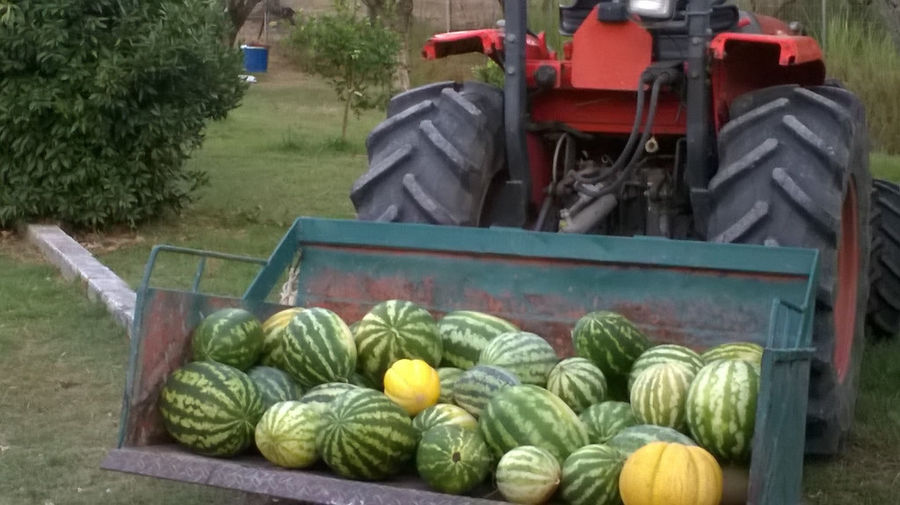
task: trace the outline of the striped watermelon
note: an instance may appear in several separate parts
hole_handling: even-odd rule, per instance
[[[451,425],[444,425],[431,428],[423,434],[416,451],[416,467],[419,474],[432,488],[445,493],[458,494],[465,493],[484,481],[491,469],[494,460],[479,431]]]
[[[647,337],[622,315],[611,312],[600,311],[590,313],[582,317],[576,324],[572,333],[573,345],[577,356],[587,358],[600,368],[609,380],[611,375],[616,376],[624,376],[628,374],[635,360],[651,346]]]
[[[608,401],[593,405],[581,413],[579,417],[585,425],[591,444],[604,444],[611,438],[625,428],[639,424],[638,423],[628,402]]]
[[[705,364],[709,364],[719,360],[728,359],[737,359],[750,361],[760,367],[763,351],[763,347],[757,344],[748,342],[731,342],[712,347],[701,354],[701,358]]]
[[[755,423],[756,408],[759,386],[759,369],[754,363],[742,360],[717,360],[704,367],[697,375],[689,390],[686,403],[687,411],[687,424],[690,432],[697,442],[722,461],[744,462],[749,460]]]
[[[287,468],[306,468],[320,459],[315,445],[317,436],[323,425],[322,410],[319,406],[292,401],[275,403],[263,415],[255,428],[255,441],[260,453],[269,461],[276,465]]]
[[[371,389],[357,388],[342,395],[334,401],[330,409],[324,410],[324,425],[317,439],[316,446],[326,464],[339,475],[348,478],[366,480],[379,480],[398,472],[413,455],[419,437],[405,411],[382,393]]]
[[[412,425],[419,433],[423,433],[436,426],[449,425],[454,425],[473,430],[477,430],[477,420],[465,410],[455,405],[443,403],[439,403],[420,412],[412,421]]]
[[[247,374],[260,391],[264,408],[267,409],[278,402],[298,400],[302,393],[302,388],[285,372],[276,368],[264,366],[257,366],[248,370]]]
[[[485,346],[480,355],[478,364],[499,366],[515,374],[523,383],[537,385],[542,387],[546,385],[549,373],[560,359],[549,343],[538,335],[527,332],[511,332],[498,335]]]
[[[549,373],[547,383],[547,389],[565,401],[576,413],[580,413],[592,405],[603,401],[606,396],[606,380],[601,370],[587,359],[574,357],[560,361]]]
[[[442,365],[464,369],[469,369],[477,363],[482,350],[493,338],[502,333],[519,331],[517,327],[505,320],[495,316],[475,311],[462,310],[448,313],[438,321],[438,329],[443,345]]]
[[[378,385],[371,379],[365,375],[359,372],[353,372],[348,380],[349,383],[360,387],[372,389],[379,389]]]
[[[431,366],[436,368],[441,360],[442,346],[435,321],[428,311],[412,302],[399,300],[391,300],[377,304],[360,320],[354,334],[359,356],[361,372],[380,384],[387,369],[396,361],[403,358],[423,360]]]
[[[451,367],[442,367],[437,369],[441,389],[438,401],[440,403],[452,403],[453,399],[453,392],[457,381],[464,371],[462,369]]]
[[[514,448],[503,455],[498,464],[495,476],[497,488],[506,500],[515,503],[529,505],[541,504],[549,500],[558,488],[561,477],[561,467],[555,456],[546,450],[539,447],[526,445]]]
[[[234,367],[212,361],[196,361],[178,369],[169,376],[160,394],[159,407],[165,429],[177,441],[198,453],[211,456],[234,456],[252,445],[255,426],[264,411],[261,396],[257,388],[247,375]]]
[[[560,487],[560,494],[568,505],[616,505],[620,503],[618,485],[619,477],[625,461],[625,455],[618,451],[606,445],[592,444],[583,447],[573,452],[565,461],[562,467],[562,473]]]
[[[653,347],[647,350],[639,356],[632,366],[629,376],[628,386],[629,392],[639,373],[653,365],[673,361],[686,365],[696,374],[705,365],[699,354],[684,346],[669,344],[664,344]]]
[[[280,343],[283,333],[293,316],[305,309],[299,307],[292,308],[283,310],[276,313],[262,323],[262,331],[264,336],[262,354],[264,358],[272,353]]]
[[[692,368],[679,362],[668,362],[654,365],[646,369],[639,374],[632,387],[630,396],[632,409],[636,418],[640,423],[670,427],[683,432],[686,431],[685,418],[685,400],[695,373]]]
[[[263,345],[263,335],[261,325],[255,316],[246,310],[237,308],[227,308],[216,311],[205,318],[194,331],[192,338],[193,357],[195,361],[211,360],[235,367],[241,370],[246,370],[252,366],[259,360]]]
[[[317,404],[329,408],[333,402],[345,393],[360,388],[352,384],[339,382],[327,383],[316,386],[307,391],[299,400],[303,404]]]
[[[501,390],[521,383],[516,375],[502,368],[488,365],[478,365],[463,373],[454,385],[453,396],[453,402],[477,418],[491,398]]]
[[[697,445],[693,440],[678,431],[671,428],[644,424],[628,427],[623,429],[608,441],[607,445],[620,451],[629,456],[637,450],[649,443],[660,441],[693,446]]]
[[[325,308],[309,308],[295,315],[287,327],[284,340],[284,360],[285,368],[304,388],[330,382],[345,382],[355,370],[357,355],[356,348],[350,330],[337,314]]]
[[[500,392],[488,403],[479,420],[479,427],[488,445],[498,458],[515,447],[523,445],[534,445],[547,450],[561,462],[573,451],[589,443],[586,428],[578,417],[561,399],[544,389],[533,385],[519,385],[506,388]]]

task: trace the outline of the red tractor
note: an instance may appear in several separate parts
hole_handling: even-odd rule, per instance
[[[869,283],[871,178],[868,168],[869,147],[864,107],[851,92],[827,81],[822,52],[816,41],[777,19],[744,12],[722,0],[577,0],[559,8],[560,32],[571,37],[558,52],[548,46],[544,35],[527,31],[525,0],[505,1],[503,22],[497,28],[439,34],[427,41],[422,54],[429,59],[480,51],[494,60],[506,74],[503,89],[483,83],[435,83],[400,94],[390,101],[387,119],[372,131],[367,141],[370,169],[354,183],[351,196],[360,219],[457,225],[522,227],[549,232],[660,236],[675,239],[815,248],[821,252],[814,337],[817,349],[811,379],[806,452],[821,454],[837,453],[851,425],[863,344]]]

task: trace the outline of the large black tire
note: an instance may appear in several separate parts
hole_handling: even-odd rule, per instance
[[[427,85],[401,94],[393,98],[388,108],[388,118],[372,131],[367,140],[370,168],[354,184],[350,195],[359,219],[366,220],[428,223],[446,225],[479,226],[484,200],[492,179],[505,165],[505,144],[503,140],[503,97],[501,89],[477,81],[460,84],[445,82]]]
[[[868,288],[870,176],[868,168],[868,139],[863,105],[850,91],[824,86],[811,88],[780,86],[749,93],[733,101],[730,121],[720,132],[718,146],[721,166],[709,185],[711,208],[706,235],[710,241],[816,248],[820,251],[819,281],[813,335],[816,352],[812,364],[807,422],[807,454],[835,454],[841,450],[852,422],[865,335],[865,319]]]
[[[870,326],[882,337],[893,338],[900,334],[900,185],[884,180],[876,180],[873,185],[872,218],[872,247],[870,271],[871,286],[869,298],[868,315]]]

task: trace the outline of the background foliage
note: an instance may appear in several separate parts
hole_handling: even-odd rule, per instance
[[[122,222],[132,226],[167,209],[180,210],[191,198],[191,192],[206,180],[202,173],[184,169],[184,162],[201,141],[207,120],[222,118],[237,105],[245,89],[238,77],[241,67],[240,53],[221,44],[227,23],[219,2],[200,0],[22,0],[15,3],[0,3],[0,228],[20,220],[51,218],[79,227],[97,228]]]

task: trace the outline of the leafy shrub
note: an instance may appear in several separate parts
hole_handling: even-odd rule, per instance
[[[504,88],[505,76],[503,69],[496,63],[492,60],[489,59],[481,65],[473,66],[471,70],[474,79],[483,82],[494,85],[502,89]]]
[[[206,181],[203,173],[185,170],[184,161],[200,143],[207,120],[223,118],[239,101],[245,88],[238,76],[241,68],[240,53],[221,44],[227,23],[220,4],[213,0],[21,0],[10,4],[0,0],[0,226],[8,226],[19,220],[53,218],[77,227],[97,228],[120,223],[132,225],[170,209],[179,210],[190,201],[193,190]]]
[[[337,0],[333,13],[304,19],[299,23],[292,36],[293,45],[297,49],[300,62],[304,68],[325,78],[333,88],[339,99],[344,105],[341,139],[345,140],[349,113],[351,109],[358,117],[361,111],[383,106],[389,97],[393,75],[398,65],[397,54],[401,44],[398,36],[378,22],[359,16],[354,9],[341,0]]]

